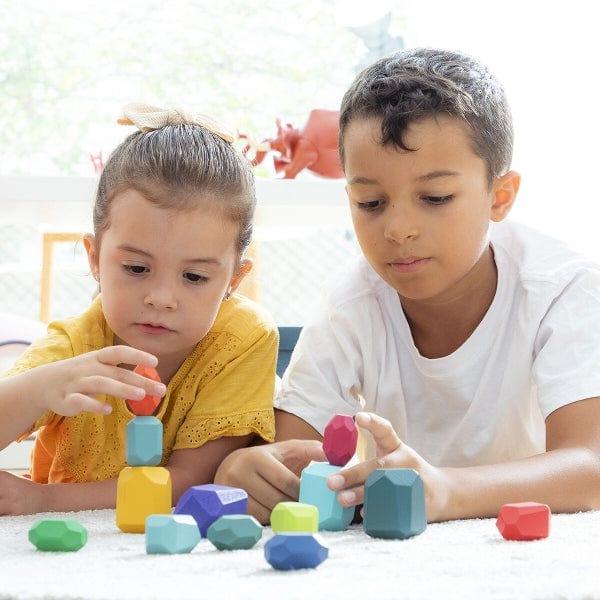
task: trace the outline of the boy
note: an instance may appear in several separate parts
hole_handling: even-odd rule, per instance
[[[502,87],[482,64],[458,53],[414,48],[382,59],[361,73],[344,96],[340,114],[340,150],[354,227],[364,257],[337,286],[314,322],[304,329],[277,399],[276,444],[236,451],[222,463],[215,480],[244,487],[251,497],[250,510],[265,523],[276,502],[298,498],[298,472],[311,460],[324,460],[318,441],[321,437],[326,422],[336,413],[357,414],[357,423],[374,436],[373,458],[330,477],[329,484],[345,507],[362,503],[364,479],[377,467],[416,468],[425,483],[428,521],[494,516],[503,503],[532,500],[548,504],[555,513],[600,508],[600,269],[548,237],[505,220],[518,193],[520,176],[510,169],[513,139],[511,115]]]

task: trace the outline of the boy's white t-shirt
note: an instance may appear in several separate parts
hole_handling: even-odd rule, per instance
[[[600,394],[600,267],[574,253],[564,243],[509,220],[493,226],[490,237],[498,272],[497,292],[485,316],[468,340],[450,355],[432,360],[421,356],[415,345],[396,291],[380,278],[363,257],[339,282],[312,323],[303,329],[274,406],[299,416],[322,433],[329,419],[336,413],[353,414],[360,410],[373,411],[391,422],[401,439],[434,465],[461,467],[513,460],[545,452],[545,418],[559,407]]]

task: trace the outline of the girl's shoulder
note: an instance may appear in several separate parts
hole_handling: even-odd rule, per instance
[[[214,334],[226,333],[239,339],[244,339],[251,335],[277,331],[277,326],[274,319],[268,310],[243,295],[235,293],[227,300],[223,301],[210,332]]]

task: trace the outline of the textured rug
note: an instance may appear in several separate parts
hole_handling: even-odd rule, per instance
[[[405,541],[371,540],[357,525],[345,532],[318,534],[329,548],[329,558],[315,570],[276,572],[264,559],[263,548],[272,533],[267,527],[259,544],[249,551],[218,552],[207,540],[202,540],[191,554],[171,556],[146,555],[143,535],[121,534],[114,524],[114,510],[0,518],[0,599],[182,599],[235,598],[276,599],[354,598],[369,599],[432,598],[439,599],[600,598],[600,511],[568,515],[553,515],[550,538],[533,542],[506,542],[500,536],[492,519],[461,521],[430,525],[422,535]],[[30,526],[42,517],[76,518],[89,530],[88,544],[77,553],[46,553],[38,551],[29,543],[27,535]]]

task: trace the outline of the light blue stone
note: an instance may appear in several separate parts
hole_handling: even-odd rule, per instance
[[[259,522],[253,517],[248,515],[225,515],[216,520],[207,530],[207,538],[217,549],[222,550],[248,549],[253,547],[262,536],[263,529]]]
[[[201,536],[195,519],[189,515],[149,515],[146,520],[145,534],[146,538],[146,550],[148,554],[182,554],[191,552],[195,546],[199,543]]]
[[[297,533],[292,533],[278,534],[271,538],[265,545],[264,554],[267,561],[272,567],[278,570],[289,570],[309,568],[315,568],[328,558],[328,549],[315,534],[301,533]]]
[[[160,420],[153,416],[136,416],[127,423],[126,434],[126,461],[129,466],[155,466],[160,464],[162,458],[163,444],[163,426]]]
[[[363,524],[365,532],[372,537],[394,539],[406,539],[422,533],[427,525],[424,490],[423,482],[417,472],[411,469],[399,469],[377,469],[370,474],[365,484],[364,519]]]
[[[338,493],[329,489],[327,485],[327,478],[340,471],[342,467],[336,466],[323,462],[318,462],[310,465],[303,470],[301,474],[299,502],[316,506],[319,513],[319,530],[342,531],[346,529],[353,519],[355,507],[342,507],[337,498]]]

